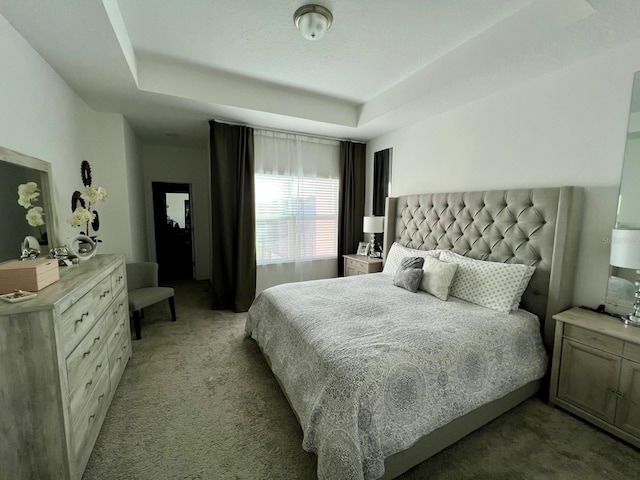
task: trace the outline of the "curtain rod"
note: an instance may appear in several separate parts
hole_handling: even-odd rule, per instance
[[[350,141],[356,143],[366,144],[366,142],[349,140],[343,138],[324,136],[302,132],[286,130],[270,128],[261,126],[233,121],[228,120],[216,119],[212,119],[216,122],[239,126],[246,126],[254,129],[270,131],[277,133],[297,135],[303,136],[314,137],[320,139],[335,141]]]

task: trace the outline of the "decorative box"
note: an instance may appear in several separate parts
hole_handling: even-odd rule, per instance
[[[59,272],[58,261],[55,259],[44,258],[21,261],[15,260],[0,264],[0,294],[12,293],[16,289],[34,292],[38,291],[59,280]]]

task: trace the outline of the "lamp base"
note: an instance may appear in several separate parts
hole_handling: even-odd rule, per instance
[[[632,314],[630,315],[624,315],[620,317],[624,324],[633,326],[640,327],[640,317],[639,317]]]

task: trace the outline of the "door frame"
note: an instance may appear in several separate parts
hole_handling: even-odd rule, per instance
[[[195,246],[194,223],[194,205],[192,189],[192,184],[188,182],[174,182],[158,181],[152,180],[150,185],[151,195],[151,206],[152,213],[151,220],[152,232],[153,238],[151,242],[153,246],[153,256],[158,263],[157,246],[158,235],[156,233],[157,222],[156,224],[156,202],[155,185],[162,186],[163,193],[187,193],[189,197],[190,229],[191,245],[191,278],[196,280],[196,257]]]

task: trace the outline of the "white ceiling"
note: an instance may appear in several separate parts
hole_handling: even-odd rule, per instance
[[[640,38],[640,0],[315,0],[333,11],[334,23],[323,39],[313,43],[301,38],[293,24],[292,13],[305,2],[298,0],[0,0],[0,12],[94,110],[123,113],[134,129],[146,141],[184,145],[205,145],[209,141],[207,120],[212,118],[363,141],[499,91],[605,50]]]

